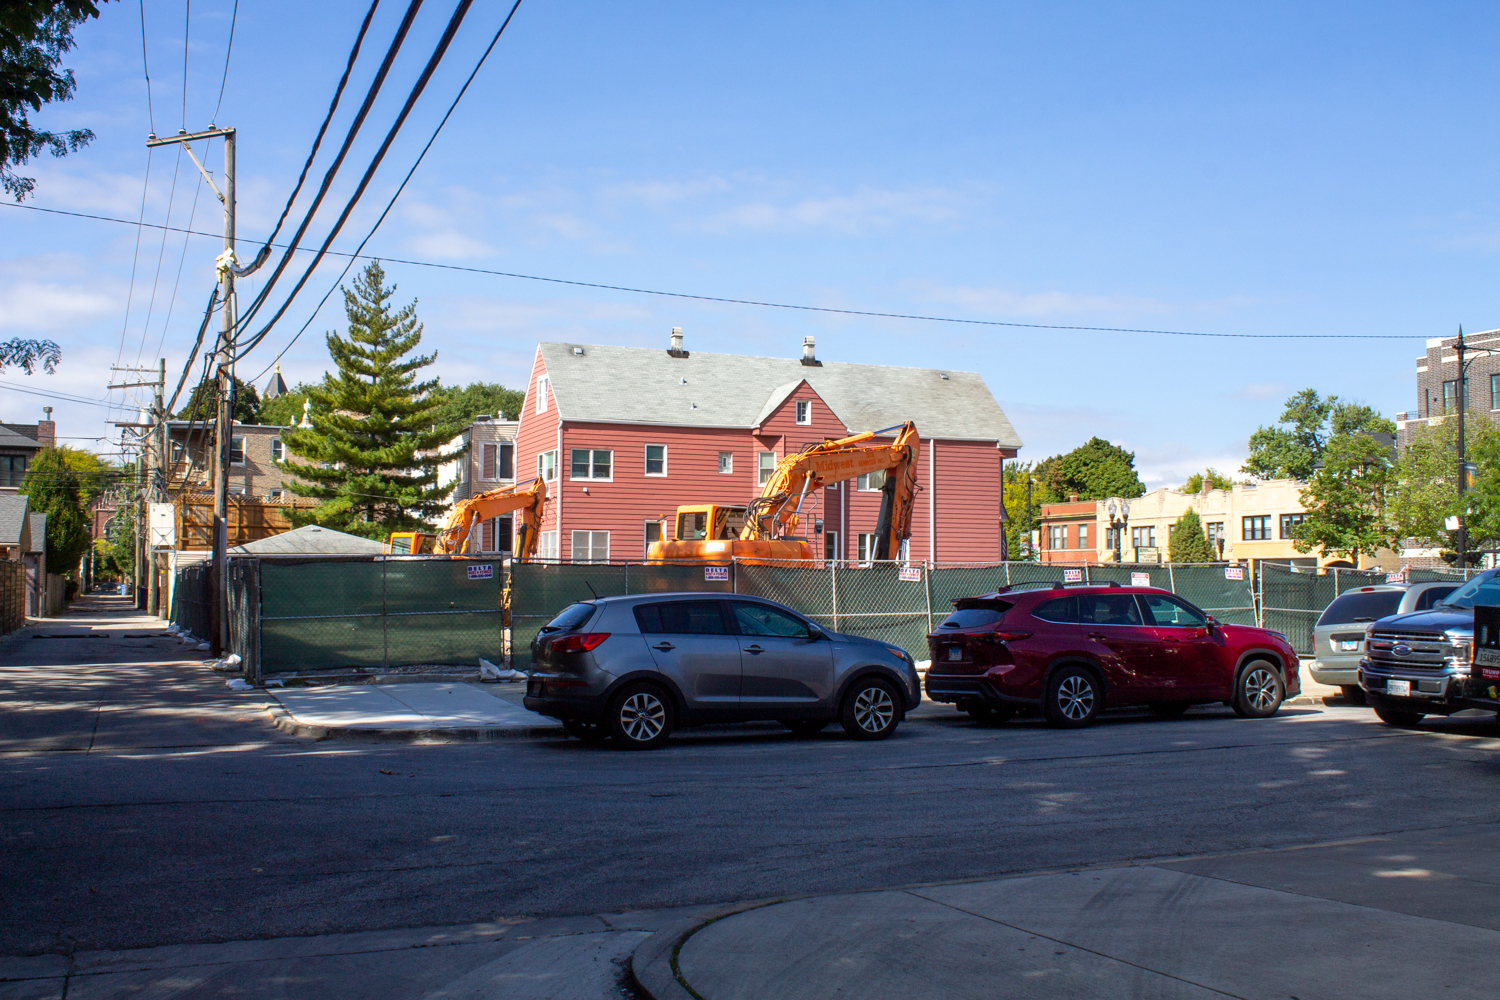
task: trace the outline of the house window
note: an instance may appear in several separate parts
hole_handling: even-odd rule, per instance
[[[886,471],[880,471],[865,475],[857,476],[856,491],[877,492],[883,488],[886,478]]]
[[[718,452],[718,470],[720,474],[733,474],[733,452]]]
[[[186,448],[183,442],[173,439],[170,443],[170,449],[171,461],[174,465],[183,461],[186,453]],[[279,443],[279,438],[276,442]]]
[[[572,534],[572,562],[577,563],[609,562],[609,531],[574,530]]]
[[[269,495],[272,499],[280,499],[286,495],[286,491],[277,487],[276,489],[270,490]]]
[[[538,537],[538,558],[544,560],[558,560],[558,531],[541,531]]]
[[[1242,540],[1247,541],[1271,540],[1271,515],[1260,515],[1258,516],[1248,516],[1242,518]]]
[[[1457,379],[1443,382],[1443,413],[1448,414],[1456,414],[1459,410],[1460,405],[1459,394],[1459,383]],[[1467,394],[1465,384],[1465,396]]]
[[[242,486],[231,486],[229,489],[229,495],[238,496],[242,496],[246,494],[246,489]]]
[[[828,561],[834,561],[839,558],[840,552],[838,543],[839,535],[837,531],[827,531],[825,534],[824,558]]]
[[[667,473],[667,446],[647,444],[645,448],[645,475],[666,477]]]
[[[909,555],[910,539],[903,539],[898,548],[897,559],[903,563],[909,562]]]
[[[1110,551],[1114,551],[1121,540],[1120,529],[1116,528],[1105,528],[1105,548]]]
[[[1210,522],[1206,524],[1206,534],[1209,542],[1217,548],[1218,544],[1222,541],[1228,539],[1224,529],[1224,522]]]
[[[1490,376],[1491,404],[1491,410],[1500,409],[1500,374]]]
[[[857,559],[862,564],[867,564],[873,560],[876,549],[876,535],[872,533],[859,533],[857,540]]]
[[[536,380],[536,407],[535,412],[539,414],[547,412],[548,406],[548,398],[550,386],[550,378],[547,376],[539,376]]]
[[[1060,526],[1050,526],[1048,529],[1048,549],[1059,550],[1067,548],[1067,528],[1064,524]]]
[[[612,480],[612,452],[608,450],[571,449],[570,478],[576,480]]]
[[[230,460],[231,464],[245,464],[245,453],[244,449],[245,439],[243,436],[232,436],[230,450]]]
[[[1154,526],[1142,526],[1131,528],[1132,548],[1155,548]]]
[[[1279,520],[1280,536],[1281,540],[1293,540],[1296,526],[1303,523],[1307,515],[1303,513],[1281,515]]]
[[[19,487],[24,479],[27,467],[27,456],[21,455],[0,456],[0,486]]]
[[[501,480],[511,480],[515,479],[514,462],[514,446],[510,444],[499,444],[498,449],[498,457],[497,478]]]
[[[285,460],[285,451],[283,443],[280,438],[271,438],[271,455],[274,462],[281,462]]]
[[[481,449],[481,478],[485,480],[495,480],[497,476],[497,446],[493,444],[482,444]]]
[[[1079,524],[1077,528],[1077,548],[1081,549],[1085,549],[1089,548],[1089,526],[1086,524]]]
[[[555,480],[557,476],[557,452],[554,450],[537,454],[537,477],[549,482]]]
[[[643,558],[649,557],[650,546],[655,542],[662,541],[662,524],[660,520],[646,520],[644,524],[644,539]]]
[[[758,485],[764,486],[771,478],[775,471],[776,463],[776,455],[772,452],[759,452],[758,457]]]
[[[492,520],[494,527],[493,551],[502,552],[512,551],[513,539],[513,517],[499,517]]]
[[[811,423],[811,401],[805,400],[798,400],[795,405],[796,409],[796,415],[795,419],[797,424],[805,425]]]

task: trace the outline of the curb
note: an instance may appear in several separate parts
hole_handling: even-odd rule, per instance
[[[318,740],[327,739],[350,739],[374,742],[410,742],[435,739],[469,741],[486,741],[564,736],[565,732],[561,724],[487,728],[483,727],[414,729],[384,729],[349,727],[324,727],[301,722],[278,703],[267,705],[266,710],[275,729],[290,735]]]
[[[630,976],[638,992],[647,1000],[705,1000],[679,974],[676,964],[676,957],[682,945],[695,933],[705,927],[729,916],[786,901],[790,896],[773,899],[730,904],[679,922],[653,934],[638,946],[632,954],[629,963]]]

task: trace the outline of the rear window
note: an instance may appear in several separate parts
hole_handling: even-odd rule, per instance
[[[543,632],[564,631],[571,631],[580,627],[589,620],[596,609],[596,605],[584,602],[571,605],[557,616],[542,629]]]
[[[939,627],[943,629],[957,629],[986,626],[998,623],[1004,617],[1004,612],[990,608],[975,607],[957,609],[943,621]]]
[[[725,635],[730,633],[725,624],[720,605],[718,601],[685,601],[639,605],[633,610],[641,633],[648,634]]]
[[[1317,626],[1367,623],[1395,613],[1404,595],[1404,591],[1383,591],[1357,592],[1344,593],[1332,602],[1317,621]]]

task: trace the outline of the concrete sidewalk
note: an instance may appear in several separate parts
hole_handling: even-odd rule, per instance
[[[455,739],[487,739],[561,734],[561,726],[556,721],[532,712],[518,704],[525,687],[516,683],[485,685],[451,682],[438,683],[414,682],[394,684],[360,684],[265,689],[274,724],[284,732],[317,738],[333,736],[363,736],[408,739],[427,736]]]
[[[1500,968],[1500,911],[1493,903],[1500,874],[1500,828],[1490,825],[1457,831],[1368,838],[1337,844],[913,888],[824,896],[723,908],[651,937],[634,955],[634,974],[654,1000],[698,1000],[951,997],[1315,997],[1408,998],[1416,996],[1493,997]]]

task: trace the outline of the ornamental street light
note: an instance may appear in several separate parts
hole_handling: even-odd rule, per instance
[[[1458,372],[1456,395],[1458,403],[1458,436],[1459,470],[1457,489],[1458,497],[1458,565],[1460,569],[1466,568],[1468,547],[1467,524],[1467,512],[1464,506],[1464,495],[1469,484],[1471,466],[1466,457],[1465,419],[1468,401],[1467,392],[1467,370],[1474,358],[1465,359],[1466,353],[1490,355],[1500,352],[1486,348],[1468,348],[1465,343],[1463,331],[1460,324],[1456,349]]]
[[[1122,563],[1122,541],[1123,531],[1128,521],[1129,506],[1128,501],[1112,499],[1108,502],[1107,511],[1110,526],[1113,533],[1113,546],[1116,564]]]

